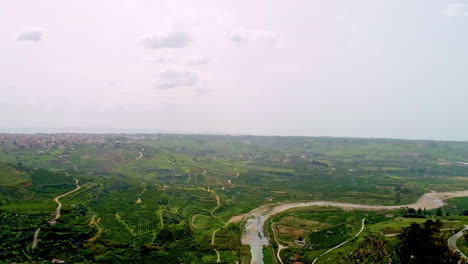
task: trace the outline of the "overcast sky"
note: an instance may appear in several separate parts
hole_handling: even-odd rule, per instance
[[[0,129],[36,127],[104,127],[161,131],[239,133],[269,135],[346,136],[468,140],[468,0],[325,0],[317,1],[301,0],[169,1],[125,1],[121,0],[39,1],[5,0],[0,3]]]

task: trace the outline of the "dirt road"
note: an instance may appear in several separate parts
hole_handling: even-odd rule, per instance
[[[74,192],[78,191],[81,187],[78,183],[79,183],[79,179],[75,179],[75,183],[77,187],[75,189],[68,192],[64,194],[58,196],[54,198],[54,200],[58,205],[55,212],[54,218],[47,223],[51,224],[55,224],[56,222],[60,217],[60,212],[62,205],[62,203],[58,200]],[[38,239],[39,233],[41,228],[39,228],[35,231],[32,244],[32,249],[36,248],[38,243]]]
[[[216,200],[217,204],[211,211],[211,216],[216,219],[223,223],[223,221],[214,215],[214,212],[219,209],[220,205],[220,200],[218,195],[212,190],[208,189],[207,191],[215,195]],[[220,255],[214,245],[215,243],[215,239],[217,231],[221,230],[220,229],[219,227],[218,229],[214,230],[212,234],[212,237],[211,244],[217,256],[217,263],[220,263],[221,261]],[[205,172],[203,173],[206,173],[206,169]],[[224,224],[227,225],[227,224],[228,223]]]
[[[315,264],[318,259],[322,256],[342,246],[347,243],[351,240],[355,238],[361,234],[365,228],[365,218],[363,218],[362,221],[362,225],[360,231],[351,238],[336,246],[328,250],[321,254],[317,257],[316,257],[312,263],[313,264]]]
[[[219,232],[220,228],[217,229],[213,231],[215,232],[212,233],[212,237],[211,244],[212,245],[215,252],[217,256],[217,263],[220,263],[221,261],[220,255],[216,248],[214,247],[215,241],[215,237],[218,230]]]
[[[32,244],[32,249],[36,248],[38,243],[38,239],[39,233],[41,228],[39,228],[35,231]]]
[[[55,216],[53,217],[55,218],[48,222],[51,224],[55,224],[58,219],[59,219],[61,215],[60,212],[62,205],[62,203],[58,200],[74,192],[78,191],[81,187],[82,186],[78,185],[79,181],[78,179],[75,179],[75,183],[77,187],[73,190],[61,195],[54,198],[54,200],[58,205],[56,209]]]
[[[196,218],[198,214],[194,214],[193,216],[192,214],[191,223],[191,224],[194,229],[198,229],[198,227],[194,224],[196,223],[194,223]]]
[[[280,254],[282,250],[287,248],[287,246],[284,246],[279,243],[279,239],[278,239],[276,230],[272,221],[271,224],[271,228],[273,232],[274,238],[275,241],[278,246],[277,252],[276,255],[277,260],[282,264],[283,264],[283,262],[280,256]]]
[[[143,153],[141,151],[137,151],[139,152],[139,156],[136,158],[134,159],[137,160],[138,160],[144,157]]]
[[[77,165],[73,164],[72,162],[67,159],[66,159],[61,156],[56,156],[59,158],[63,160],[67,163],[71,165],[72,166],[73,166],[75,173],[77,170]]]

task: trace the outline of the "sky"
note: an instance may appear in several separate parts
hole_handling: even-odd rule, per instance
[[[99,0],[61,1],[5,0],[0,2],[0,131],[15,128],[110,128],[160,132],[322,136],[376,137],[448,140],[468,140],[468,0],[321,0],[187,1]]]

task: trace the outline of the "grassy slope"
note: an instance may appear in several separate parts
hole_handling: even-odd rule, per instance
[[[28,181],[28,177],[26,173],[22,172],[19,170],[8,164],[0,162],[0,185],[5,186],[15,186]]]

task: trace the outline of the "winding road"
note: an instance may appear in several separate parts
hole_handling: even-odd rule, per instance
[[[78,183],[79,183],[79,179],[75,179],[75,183],[77,187],[75,189],[68,192],[64,194],[58,196],[53,199],[57,204],[58,205],[55,212],[54,218],[48,222],[48,223],[52,225],[55,224],[60,217],[61,215],[60,210],[61,212],[62,203],[58,200],[74,192],[78,191],[81,187]],[[32,244],[32,249],[36,248],[38,243],[38,239],[39,233],[41,228],[39,228],[35,231]]]
[[[274,224],[275,223],[271,222],[271,228],[273,232],[274,235],[274,239],[277,245],[278,245],[278,249],[276,255],[277,260],[282,264],[283,264],[283,262],[280,256],[280,254],[282,250],[287,248],[287,246],[284,246],[279,243],[279,239],[277,237],[277,233],[275,227],[274,229]]]
[[[143,153],[142,152],[138,150],[139,154],[140,155],[136,158],[134,159],[137,160],[138,160],[144,157]]]
[[[60,156],[56,156],[59,158],[63,160],[67,163],[71,165],[71,167],[72,165],[75,172],[77,171],[77,165],[73,164],[72,162],[67,159],[62,157],[63,156],[58,155]]]
[[[54,200],[58,205],[56,209],[55,216],[53,217],[55,218],[48,222],[51,224],[55,224],[58,219],[59,219],[61,215],[61,211],[62,203],[58,200],[74,192],[78,191],[81,187],[82,186],[78,185],[79,181],[78,179],[75,179],[75,183],[77,187],[75,189],[68,192],[59,196],[55,197]]]
[[[36,248],[38,243],[38,239],[39,233],[41,229],[42,228],[39,228],[35,231],[32,244],[32,249]]]
[[[219,209],[220,205],[220,200],[218,195],[212,190],[208,189],[207,191],[215,195],[217,204],[215,208],[210,212],[212,217],[223,223],[223,221],[214,215],[214,212]],[[219,253],[214,244],[215,244],[215,238],[217,231],[218,231],[222,228],[217,228],[219,229],[214,230],[212,234],[212,239],[211,244],[217,256],[217,263],[219,263],[221,262],[221,258]],[[229,223],[225,223],[225,227],[227,224]],[[203,176],[206,172],[206,169],[204,173]]]
[[[215,262],[220,263],[221,261],[220,255],[218,251],[215,247],[214,245],[215,241],[215,237],[217,232],[218,231],[222,228],[219,228],[213,231],[215,232],[212,233],[212,237],[211,244],[212,245],[215,252],[217,256],[217,261]]]
[[[468,225],[465,225],[464,228],[452,236],[448,239],[448,245],[450,249],[454,251],[459,253],[462,258],[466,260],[468,257],[465,255],[464,255],[462,251],[461,252],[457,246],[457,240],[464,235],[465,230],[468,230]]]
[[[361,234],[365,228],[365,218],[363,218],[362,221],[362,225],[360,231],[351,238],[332,248],[326,251],[318,256],[313,260],[312,264],[315,264],[318,259],[322,256],[342,246],[347,243],[351,240],[355,238]]]
[[[433,209],[438,208],[444,205],[443,199],[444,200],[451,198],[468,196],[468,190],[455,192],[432,192],[424,194],[416,203],[406,205],[384,206],[359,204],[343,203],[323,201],[288,203],[262,206],[253,210],[242,218],[247,220],[242,237],[242,244],[250,246],[251,258],[251,264],[263,264],[263,247],[268,245],[269,241],[263,232],[264,224],[268,218],[278,213],[294,208],[316,206],[331,206],[345,209],[376,210],[391,210],[398,209],[402,207],[420,208]]]
[[[192,214],[191,220],[191,224],[194,229],[198,229],[198,228],[195,224],[195,220],[198,215],[199,214],[194,214],[193,216]]]

